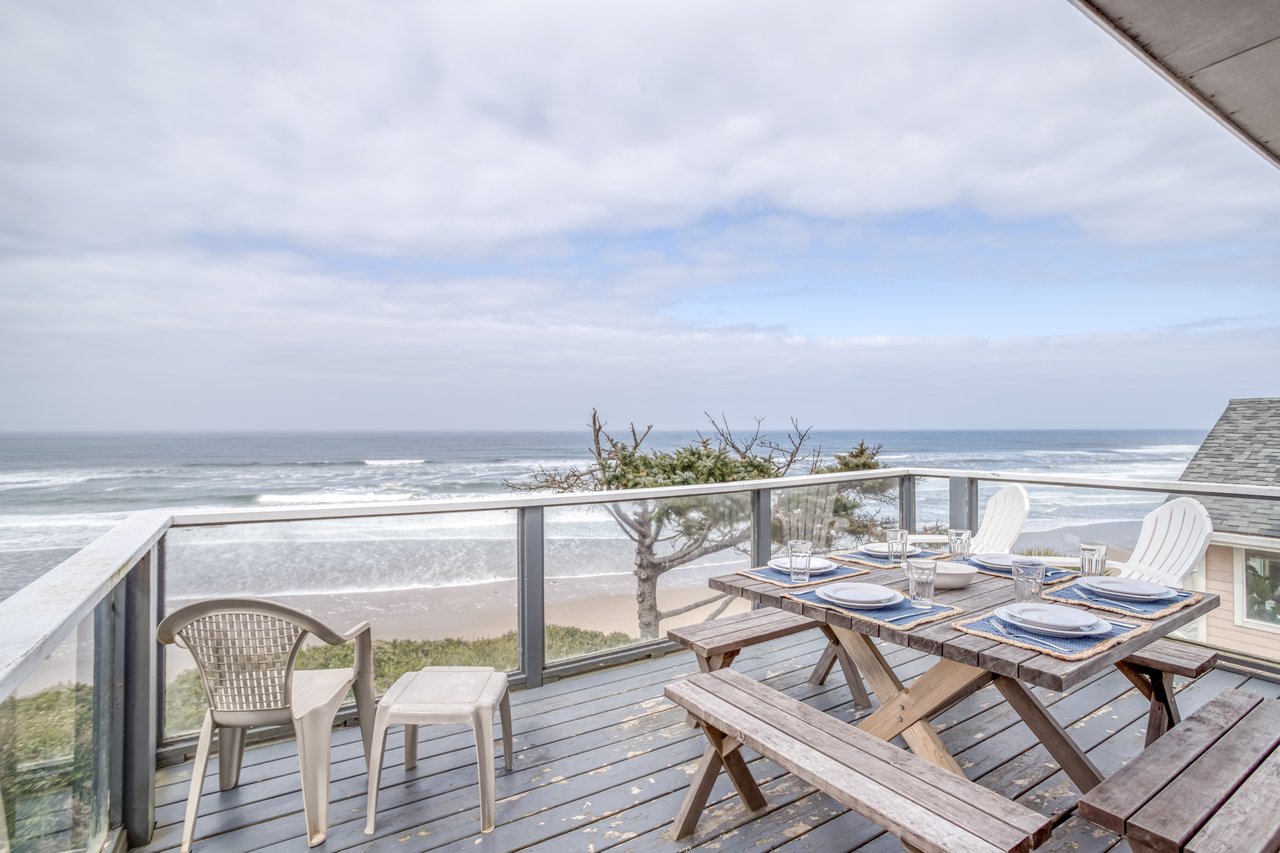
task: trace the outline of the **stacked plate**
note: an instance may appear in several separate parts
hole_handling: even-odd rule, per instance
[[[821,557],[811,557],[809,570],[811,575],[822,575],[832,572],[836,568],[836,564],[829,560]],[[769,561],[768,566],[783,572],[789,572],[791,568],[788,557],[781,557]]]
[[[1120,600],[1139,602],[1153,602],[1162,601],[1178,597],[1179,593],[1171,588],[1151,582],[1131,578],[1100,576],[1088,576],[1079,578],[1078,585],[1099,596]]]
[[[1103,635],[1110,632],[1113,627],[1111,623],[1090,613],[1063,605],[1040,603],[1015,603],[996,608],[995,616],[1003,622],[1027,632],[1055,637],[1086,637]]]
[[[890,556],[887,543],[881,542],[872,542],[860,546],[858,550],[864,553],[881,558],[886,558]],[[906,556],[911,557],[922,552],[920,547],[912,545],[907,545],[906,550]]]
[[[822,599],[846,607],[858,609],[873,609],[895,605],[905,598],[900,592],[877,584],[854,582],[842,582],[821,587],[815,590],[815,594]]]
[[[988,568],[1012,572],[1012,561],[1018,555],[1003,553],[985,553],[981,554],[972,555],[970,559],[975,562]]]

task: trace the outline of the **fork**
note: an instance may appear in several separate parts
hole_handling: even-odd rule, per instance
[[[1010,631],[996,618],[991,620],[990,624],[1000,633],[1009,638],[1028,640],[1039,643],[1060,651],[1068,653],[1075,651],[1069,648],[1044,639],[1037,635],[1029,635],[1025,633],[1014,634]]]
[[[1104,598],[1086,591],[1077,585],[1074,589],[1077,593],[1090,602],[1104,604],[1108,606],[1117,606],[1136,613],[1143,613],[1147,612],[1141,608],[1109,598]]]

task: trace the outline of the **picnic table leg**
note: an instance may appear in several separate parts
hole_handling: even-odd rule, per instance
[[[861,675],[857,667],[840,645],[839,641],[830,626],[822,625],[822,631],[829,641],[809,678],[809,683],[819,685],[823,684],[836,663],[839,663],[853,698],[856,708],[869,709],[872,705]]]
[[[740,753],[741,743],[699,720],[708,741],[707,746],[673,825],[672,838],[678,841],[693,833],[720,770],[723,767],[747,808],[753,812],[767,805],[764,797]]]
[[[701,672],[712,672],[730,666],[733,661],[737,656],[739,652],[737,650],[708,656],[697,655],[697,659]]]
[[[993,680],[995,686],[1037,737],[1041,743],[1082,793],[1086,793],[1102,781],[1103,777],[1096,767],[1037,698],[1024,684],[1008,676],[996,675]]]
[[[909,690],[903,686],[870,638],[858,633],[830,626],[838,638],[842,648],[865,677],[882,706],[860,722],[859,728],[885,740],[890,740],[900,734],[914,753],[936,765],[959,775],[965,775],[928,721],[930,717],[977,689],[992,676],[984,670],[951,660],[942,660],[919,678]]]
[[[1180,715],[1177,706],[1172,674],[1151,668],[1120,661],[1115,665],[1150,702],[1146,731],[1146,745],[1150,745],[1174,726],[1180,722]]]

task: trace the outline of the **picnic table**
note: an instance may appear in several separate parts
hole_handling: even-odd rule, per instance
[[[880,702],[880,708],[859,722],[859,729],[888,741],[900,735],[914,753],[936,765],[963,776],[962,770],[928,720],[988,683],[992,683],[1083,793],[1101,783],[1103,776],[1029,688],[1038,687],[1060,692],[1080,683],[1219,606],[1219,597],[1203,592],[1173,613],[1151,620],[1133,619],[1090,607],[1095,616],[1142,625],[1084,660],[1072,660],[963,631],[956,627],[1014,600],[1012,580],[980,573],[968,587],[937,592],[934,602],[960,610],[927,624],[905,627],[879,623],[791,596],[800,591],[737,573],[710,579],[711,588],[762,605],[801,614],[829,626]],[[931,654],[941,659],[907,687],[900,682],[874,642],[878,640]],[[874,569],[855,580],[882,584],[905,593],[905,578],[898,568]],[[1135,678],[1132,668],[1125,675]]]

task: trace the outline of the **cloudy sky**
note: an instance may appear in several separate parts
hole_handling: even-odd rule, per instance
[[[581,2],[468,3],[3,3],[0,18],[0,429],[406,429],[579,427],[596,405],[613,421],[697,426],[705,410],[841,428],[1209,427],[1230,396],[1280,395],[1280,174],[1062,0],[883,3]]]

